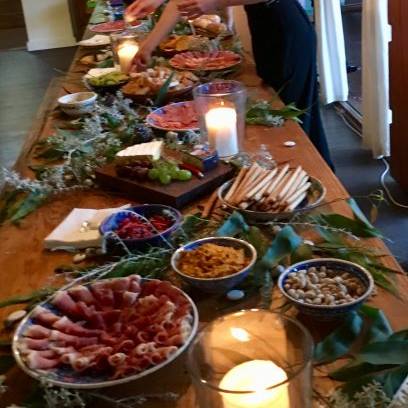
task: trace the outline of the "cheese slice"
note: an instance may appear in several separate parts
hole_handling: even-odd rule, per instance
[[[121,151],[116,154],[116,158],[121,162],[130,162],[133,160],[145,160],[143,159],[157,160],[160,158],[163,145],[163,141],[151,141],[153,142],[144,143],[131,146]]]

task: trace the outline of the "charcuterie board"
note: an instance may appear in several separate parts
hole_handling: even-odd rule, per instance
[[[194,177],[187,181],[174,182],[168,185],[163,185],[155,181],[144,180],[140,181],[133,179],[123,178],[118,176],[114,165],[107,165],[96,170],[96,182],[103,188],[119,191],[128,197],[138,202],[144,202],[165,204],[177,208],[181,208],[200,197],[211,192],[233,176],[234,170],[232,166],[220,162],[217,167],[205,173],[204,178],[200,179]]]

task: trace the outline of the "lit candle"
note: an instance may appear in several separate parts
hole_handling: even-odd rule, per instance
[[[118,52],[117,52],[122,73],[128,73],[130,70],[132,64],[132,60],[139,50],[139,46],[137,44],[133,43],[125,43],[119,47]]]
[[[228,107],[217,107],[219,108],[214,108],[208,111],[205,116],[205,120],[208,136],[208,140],[211,146],[217,150],[220,157],[225,157],[234,155],[239,152],[238,144],[237,123],[237,115],[235,109]]]
[[[224,390],[235,391],[248,391],[248,393],[237,394],[229,393],[221,393],[223,401],[224,408],[290,408],[290,403],[287,383],[272,389],[270,388],[274,386],[287,380],[287,376],[284,370],[271,361],[263,360],[254,360],[240,364],[228,371],[221,381],[219,387]]]

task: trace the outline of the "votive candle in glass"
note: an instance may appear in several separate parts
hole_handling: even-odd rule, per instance
[[[187,359],[188,367],[195,388],[197,408],[310,408],[312,400],[312,368],[313,342],[309,333],[298,321],[280,314],[264,310],[252,309],[231,314],[220,318],[209,324],[198,334],[189,350]]]
[[[243,84],[237,81],[227,80],[219,80],[197,86],[193,91],[196,110],[198,114],[201,134],[203,141],[208,141],[209,144],[218,151],[219,156],[224,158],[238,155],[245,133],[246,90]]]

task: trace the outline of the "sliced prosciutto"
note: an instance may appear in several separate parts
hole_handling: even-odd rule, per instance
[[[231,51],[218,51],[206,52],[193,51],[177,54],[169,60],[170,65],[174,68],[182,70],[190,70],[205,71],[220,70],[230,68],[240,63],[241,59],[240,55]]]
[[[108,33],[125,30],[126,26],[124,20],[119,20],[115,21],[102,23],[95,25],[90,28],[90,31],[97,33]],[[131,23],[131,26],[135,27],[140,25],[140,21],[136,21]]]
[[[199,128],[198,117],[192,100],[187,102],[173,103],[156,110],[148,115],[146,119],[147,123],[152,126],[158,128],[177,131],[184,130],[195,130]]]
[[[53,372],[62,368],[70,368],[73,376],[90,375],[95,374],[116,379],[138,373],[167,360],[191,337],[193,317],[191,303],[182,292],[169,283],[157,280],[150,280],[143,282],[139,276],[134,275],[128,277],[102,281],[87,285],[79,285],[63,291],[58,291],[48,304],[36,307],[31,314],[27,324],[23,326],[17,347],[26,365],[33,370]]]

